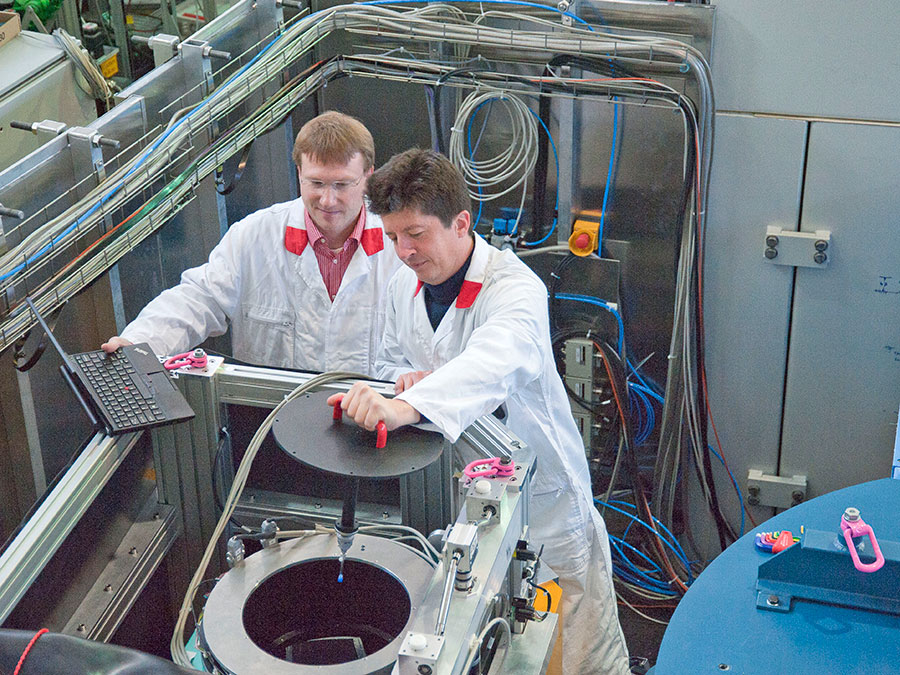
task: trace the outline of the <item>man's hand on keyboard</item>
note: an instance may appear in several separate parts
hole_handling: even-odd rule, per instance
[[[106,353],[110,353],[114,352],[121,347],[134,344],[128,340],[119,336],[113,336],[106,342],[102,344],[100,348]]]

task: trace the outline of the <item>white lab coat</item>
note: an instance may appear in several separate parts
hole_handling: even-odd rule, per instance
[[[558,573],[563,591],[563,660],[565,673],[628,673],[628,654],[617,616],[616,600],[612,586],[610,554],[605,525],[593,505],[588,467],[581,439],[572,416],[567,395],[556,370],[550,339],[546,286],[512,251],[498,251],[476,236],[472,260],[456,303],[450,307],[435,332],[430,325],[418,279],[409,267],[398,272],[390,283],[385,334],[377,362],[379,378],[394,379],[406,371],[435,370],[399,396],[441,429],[452,443],[474,421],[505,403],[508,427],[537,453],[537,465],[531,504],[531,533],[534,544],[545,546],[543,560]]]
[[[383,232],[381,219],[368,211],[361,241],[351,260],[333,303],[329,298],[312,246],[307,237],[302,199],[298,199],[257,211],[231,226],[204,265],[184,271],[178,285],[165,291],[147,305],[121,335],[132,342],[146,341],[159,355],[170,355],[191,349],[209,337],[223,334],[231,325],[232,351],[235,358],[260,365],[318,371],[345,370],[374,375],[374,361],[383,330],[387,283],[401,263]]]

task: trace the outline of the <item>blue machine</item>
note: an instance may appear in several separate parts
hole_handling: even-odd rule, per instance
[[[788,510],[765,522],[732,545],[702,573],[679,604],[666,631],[653,675],[700,673],[785,673],[798,674],[855,673],[875,674],[900,672],[900,501],[900,481],[884,479],[832,492]],[[842,516],[849,507],[857,508],[876,535],[885,564],[871,574],[857,570],[841,531]],[[799,542],[774,555],[760,551],[755,544],[756,533],[775,530],[801,534]],[[861,566],[875,563],[869,536],[853,538]]]

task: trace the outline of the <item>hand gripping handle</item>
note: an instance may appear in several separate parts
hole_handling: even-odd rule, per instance
[[[376,425],[376,442],[375,447],[379,449],[386,447],[387,435],[387,429],[384,421],[379,421]],[[343,411],[341,407],[343,395],[339,395],[333,406],[333,420],[342,420]]]
[[[874,572],[880,569],[884,564],[885,560],[871,526],[867,524],[860,518],[854,521],[848,521],[842,517],[841,526],[844,540],[847,545],[855,567],[858,571],[868,573]],[[870,563],[862,563],[855,545],[854,546],[853,537],[860,537],[868,534],[876,560]]]

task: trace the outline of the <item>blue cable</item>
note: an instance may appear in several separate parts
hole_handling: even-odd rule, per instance
[[[632,565],[636,564],[618,547],[624,546],[643,559],[651,567],[653,571],[661,572],[661,569],[658,565],[642,552],[630,544],[624,538],[618,538],[612,535],[608,535],[611,543],[622,556],[624,561]]]
[[[635,567],[625,568],[613,562],[613,571],[616,576],[627,582],[645,589],[651,591],[667,595],[677,595],[666,582],[650,577]]]
[[[687,559],[686,554],[680,543],[662,522],[653,516],[653,521],[671,539],[671,543],[677,548],[676,554],[679,558],[688,568],[688,573],[690,576],[690,563]],[[618,504],[637,510],[635,505],[624,501],[611,499],[604,505],[633,519],[633,521],[653,531],[643,520],[636,516],[620,510],[611,505]],[[604,503],[596,497],[593,501]],[[666,538],[660,537],[663,542],[667,542]]]
[[[64,230],[24,261],[9,271],[0,275],[0,282],[21,271],[37,260],[99,209],[120,190],[125,180],[135,172],[155,149],[176,129],[186,122],[210,102],[229,84],[242,74],[286,34],[282,33],[276,36],[249,61],[221,86],[188,114],[157,139],[143,154],[135,164],[96,204]],[[519,0],[481,0],[482,4],[518,5],[537,8],[558,13],[584,25],[593,33],[593,29],[588,22],[574,14],[545,5]],[[375,6],[384,5],[423,4],[420,0],[371,0],[358,4]],[[445,0],[451,4],[467,4],[458,0]],[[319,14],[329,10],[320,10]],[[601,18],[600,23],[604,23]]]
[[[741,519],[740,536],[743,536],[745,528],[745,521],[746,511],[742,494],[733,474],[730,469],[726,464],[722,456],[710,445],[708,445],[709,450],[711,451],[727,470],[733,486],[736,492],[741,508]]]
[[[622,318],[619,312],[609,304],[599,298],[577,294],[557,293],[555,297],[562,300],[576,301],[600,307],[604,309],[615,317],[618,325],[618,330],[617,349],[620,354],[623,352],[624,344],[624,326]]]
[[[655,536],[678,557],[687,569],[689,577],[692,578],[689,564],[686,556],[677,541],[668,529],[654,517],[654,522],[675,542],[677,548],[665,537],[660,536],[652,527],[636,516],[614,506],[595,497],[594,500],[595,504],[608,508],[634,521],[645,528]]]
[[[561,15],[566,16],[583,25],[590,31],[594,33],[593,28],[588,22],[574,14],[569,12],[560,10],[555,7],[547,5],[519,0],[444,0],[445,4],[473,4],[477,2],[484,4],[514,5],[538,8],[543,10],[555,12]],[[418,4],[428,4],[423,0],[368,0],[370,1],[356,3],[360,5],[370,5],[374,6],[385,5]],[[599,21],[601,25],[606,25],[602,17]]]
[[[642,384],[630,383],[630,386],[638,390],[651,397],[657,401],[661,404],[665,403],[664,402],[664,398],[659,394],[650,388]]]
[[[243,73],[279,40],[283,37],[283,33],[273,39],[227,81],[194,109],[165,132],[145,150],[143,154],[129,171],[107,192],[101,196],[99,201],[87,210],[88,211],[28,258],[8,272],[0,275],[0,281],[4,280],[26,268],[30,264],[37,260],[99,209],[122,188],[125,180],[138,170],[150,154],[158,148],[160,144],[177,129],[216,97],[222,90],[226,86]]]
[[[614,113],[612,141],[608,169],[603,199],[601,209],[601,215],[598,230],[598,255],[602,255],[602,245],[605,217],[607,209],[607,205],[615,163],[618,114],[618,98],[614,95]]]
[[[658,391],[658,387],[653,387],[645,381],[638,368],[633,365],[629,359],[626,359],[627,366],[631,369],[632,372],[646,391],[644,392],[649,394],[661,403],[665,401]]]

